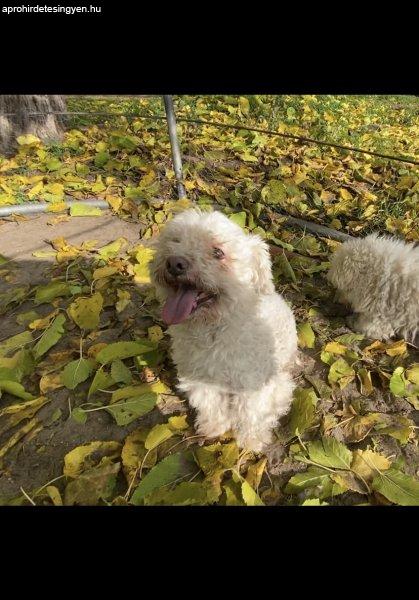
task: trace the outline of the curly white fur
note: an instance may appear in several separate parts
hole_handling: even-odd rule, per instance
[[[190,405],[197,410],[197,432],[208,437],[215,437],[230,431],[234,433],[240,446],[258,452],[272,440],[272,431],[281,416],[289,411],[294,385],[288,372],[297,350],[297,335],[293,313],[281,296],[276,293],[272,281],[271,264],[267,246],[259,237],[247,234],[220,212],[205,213],[195,210],[188,210],[178,215],[166,225],[157,242],[157,250],[151,269],[159,299],[167,302],[172,288],[179,285],[179,279],[173,279],[167,271],[168,257],[181,256],[189,262],[188,272],[179,278],[181,282],[214,295],[213,300],[200,306],[180,323],[170,326],[168,330],[172,339],[173,358],[178,370],[179,388],[187,394]],[[214,256],[214,248],[222,251],[222,258]]]
[[[332,257],[330,269],[327,278],[337,289],[341,300],[351,305],[355,313],[350,326],[371,338],[386,340],[394,336],[403,337],[412,344],[419,345],[419,247],[388,237],[380,237],[376,234],[372,234],[363,239],[355,239],[344,243]]]

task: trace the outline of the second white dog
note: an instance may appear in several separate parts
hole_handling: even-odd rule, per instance
[[[351,305],[356,314],[351,320],[351,326],[371,338],[387,340],[394,336],[403,337],[412,344],[419,346],[419,247],[388,237],[380,237],[376,234],[372,234],[362,239],[354,239],[344,243],[332,257],[328,279],[338,290],[341,300]]]
[[[235,435],[240,446],[258,452],[272,441],[272,431],[281,416],[289,410],[294,386],[289,371],[297,352],[297,335],[293,313],[281,296],[276,293],[272,281],[271,264],[267,246],[259,237],[247,234],[220,212],[207,213],[189,210],[178,215],[166,225],[157,242],[157,250],[151,268],[159,299],[164,303],[162,315],[172,339],[173,358],[178,370],[179,388],[187,394],[190,405],[197,410],[197,431],[208,437],[215,437],[230,431]]]

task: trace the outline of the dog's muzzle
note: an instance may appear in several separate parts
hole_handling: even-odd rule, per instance
[[[189,262],[186,258],[179,256],[170,256],[166,261],[166,268],[168,272],[172,277],[176,277],[185,276],[189,267]]]

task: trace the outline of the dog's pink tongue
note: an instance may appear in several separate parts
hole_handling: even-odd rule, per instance
[[[162,311],[162,317],[166,324],[171,325],[180,323],[188,317],[196,306],[198,291],[193,289],[180,287],[176,292],[172,291],[167,299]]]

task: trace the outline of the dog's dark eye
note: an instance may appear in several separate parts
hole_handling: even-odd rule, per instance
[[[213,251],[213,256],[218,259],[220,260],[221,259],[224,257],[224,252],[219,248],[214,248]]]
[[[178,238],[173,238],[172,241],[174,243],[180,243],[180,239]]]

